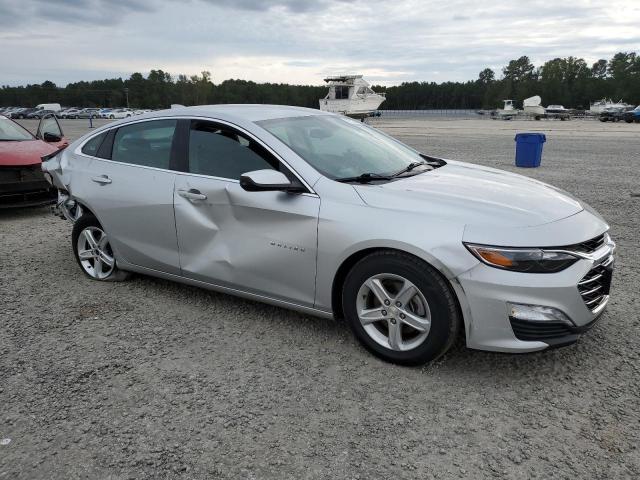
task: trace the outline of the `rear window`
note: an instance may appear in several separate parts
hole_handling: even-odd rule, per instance
[[[81,150],[84,154],[91,156],[96,156],[99,149],[107,134],[107,132],[104,132],[88,140],[84,145]]]

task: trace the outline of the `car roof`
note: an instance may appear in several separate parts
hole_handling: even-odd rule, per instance
[[[158,111],[147,114],[149,117],[158,116],[185,115],[191,115],[218,118],[224,120],[228,120],[241,119],[247,121],[254,122],[271,119],[297,117],[315,115],[330,115],[332,114],[315,109],[300,107],[278,105],[260,104],[224,104],[222,105],[206,105],[186,107],[180,106],[165,110]]]

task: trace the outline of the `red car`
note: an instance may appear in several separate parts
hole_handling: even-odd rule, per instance
[[[36,136],[14,121],[0,114],[0,208],[46,205],[55,202],[57,198],[57,192],[46,180],[41,169],[41,158],[51,154],[68,146],[68,141],[64,136],[57,119],[52,116],[41,119]]]

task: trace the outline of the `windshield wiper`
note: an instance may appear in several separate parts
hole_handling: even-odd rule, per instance
[[[375,180],[389,180],[393,178],[392,176],[376,174],[377,173],[371,173],[367,172],[357,176],[348,177],[340,178],[335,179],[335,181],[343,183],[357,182],[360,183],[368,183]]]
[[[368,183],[375,180],[391,180],[403,174],[411,171],[420,166],[427,166],[428,164],[423,161],[411,162],[407,167],[406,167],[401,170],[390,175],[384,175],[373,173],[364,173],[358,176],[339,178],[335,180],[338,182],[348,183],[351,182]]]
[[[423,161],[417,161],[415,162],[411,162],[408,166],[390,176],[393,178],[397,177],[403,174],[411,171],[420,166],[427,165],[427,163]]]

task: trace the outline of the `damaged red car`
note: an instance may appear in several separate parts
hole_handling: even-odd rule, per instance
[[[67,147],[68,143],[56,118],[52,116],[41,119],[35,136],[22,126],[7,117],[0,115],[0,209],[4,208],[47,205],[55,202],[57,198],[57,192],[46,180],[41,169],[42,158]]]

